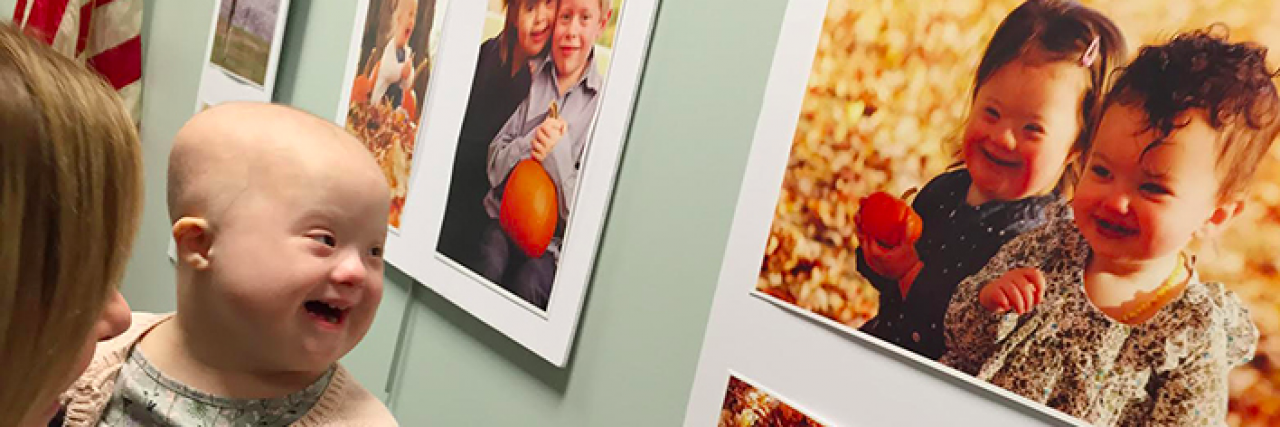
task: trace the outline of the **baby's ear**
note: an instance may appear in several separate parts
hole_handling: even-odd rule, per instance
[[[1196,234],[1197,237],[1202,239],[1215,237],[1236,217],[1242,212],[1245,206],[1245,200],[1241,197],[1234,197],[1219,203],[1209,218]]]
[[[199,217],[182,217],[175,222],[172,228],[172,236],[176,245],[176,254],[178,263],[184,263],[196,270],[202,270],[207,269],[210,263],[209,254],[213,239],[213,234],[207,219]]]

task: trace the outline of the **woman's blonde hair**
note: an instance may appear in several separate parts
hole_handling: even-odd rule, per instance
[[[0,257],[0,405],[0,425],[10,425],[48,404],[37,400],[56,396],[73,366],[105,304],[120,283],[141,213],[142,188],[140,143],[131,118],[115,92],[100,77],[6,24],[0,24],[0,137]]]

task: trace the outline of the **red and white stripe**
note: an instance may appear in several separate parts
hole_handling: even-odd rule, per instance
[[[140,121],[142,94],[142,46],[141,37],[143,0],[17,0],[13,22],[31,35],[101,74],[120,94],[132,112],[135,122]]]

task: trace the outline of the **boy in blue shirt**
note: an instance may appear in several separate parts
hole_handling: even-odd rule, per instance
[[[535,68],[528,97],[520,104],[490,145],[487,160],[487,173],[491,189],[483,202],[490,221],[481,241],[480,274],[540,308],[545,309],[549,300],[564,229],[573,199],[592,120],[598,107],[603,78],[596,69],[594,46],[609,20],[611,12],[608,0],[559,0],[550,55]],[[529,258],[519,250],[498,224],[502,193],[508,176],[516,164],[528,157],[540,161],[556,188],[559,210],[555,236],[546,251],[538,258]],[[555,104],[558,114],[550,108]]]

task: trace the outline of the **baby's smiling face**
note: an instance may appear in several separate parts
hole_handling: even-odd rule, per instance
[[[416,25],[417,15],[417,2],[414,0],[401,0],[395,12],[393,31],[393,35],[395,42],[398,47],[403,47],[407,45]]]
[[[386,180],[368,152],[356,141],[320,141],[326,137],[351,138],[335,129],[331,132],[312,132],[291,137],[305,143],[265,144],[266,148],[247,147],[239,158],[245,164],[243,177],[220,192],[234,194],[221,213],[210,218],[207,285],[192,292],[201,307],[194,321],[220,325],[228,347],[256,353],[253,363],[263,370],[305,371],[325,369],[352,349],[368,331],[381,298],[384,268],[382,251],[386,236],[390,197]]]

